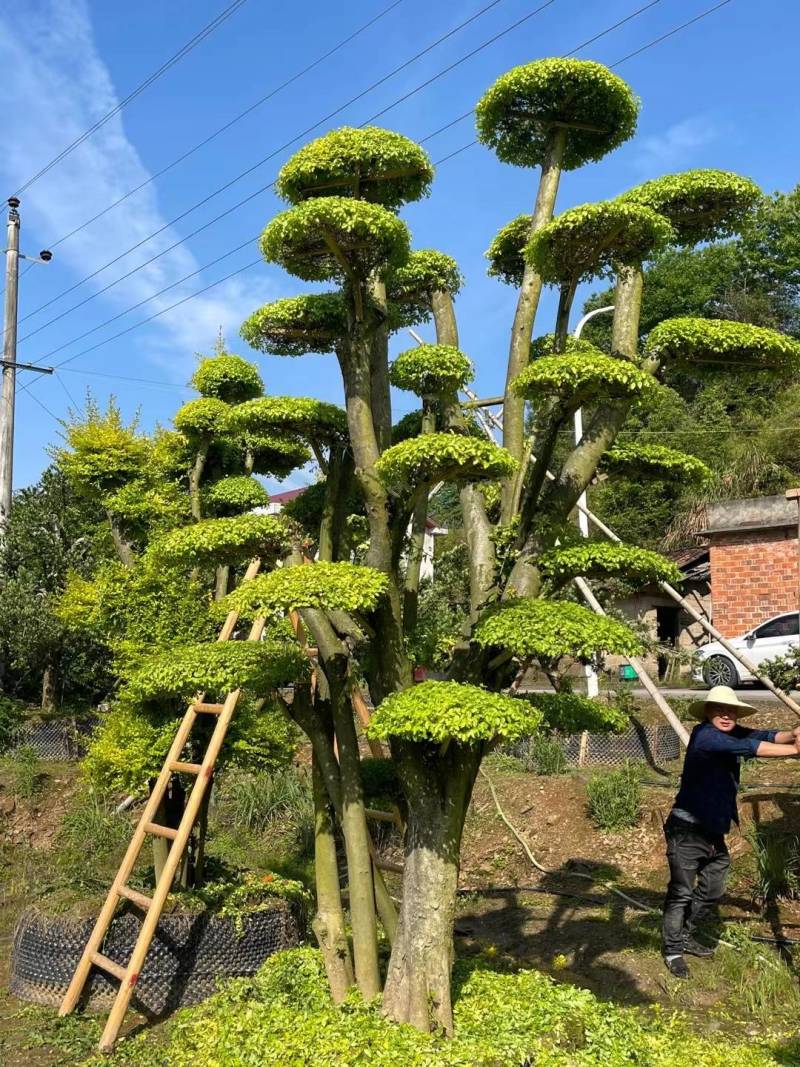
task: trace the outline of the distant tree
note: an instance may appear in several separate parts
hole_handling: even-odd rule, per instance
[[[104,530],[102,509],[88,505],[76,495],[65,476],[54,466],[44,472],[36,485],[15,492],[13,509],[0,550],[0,656],[2,660],[2,688],[7,692],[25,699],[39,701],[43,711],[51,711],[63,703],[93,702],[107,692],[110,681],[102,648],[94,642],[77,639],[58,617],[55,607],[70,573],[87,575],[113,551],[110,538]]]

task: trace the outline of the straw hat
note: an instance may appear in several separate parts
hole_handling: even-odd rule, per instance
[[[689,712],[695,717],[701,720],[705,718],[708,705],[712,704],[716,706],[728,706],[736,710],[736,718],[743,718],[757,713],[758,709],[744,702],[740,701],[732,688],[721,684],[710,689],[704,699],[692,702],[689,707]]]

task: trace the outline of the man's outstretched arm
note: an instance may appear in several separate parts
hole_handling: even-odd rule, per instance
[[[774,742],[764,741],[759,742],[758,746],[755,752],[755,756],[759,758],[795,758],[800,756],[800,750],[792,734],[792,743],[779,743],[777,738],[787,735],[779,733]]]

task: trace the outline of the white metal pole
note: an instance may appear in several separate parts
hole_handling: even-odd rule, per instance
[[[599,694],[599,680],[597,672],[592,665],[586,664],[584,668],[588,698],[596,698]],[[589,525],[585,510],[587,506],[587,497],[585,489],[581,494],[578,501],[578,523],[581,534],[585,539],[589,537]],[[614,305],[609,305],[590,311],[580,319],[573,333],[573,337],[578,340],[586,323],[597,315],[614,311]],[[574,414],[574,440],[577,446],[583,437],[582,411],[579,407]]]

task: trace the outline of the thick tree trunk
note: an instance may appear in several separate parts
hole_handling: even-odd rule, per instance
[[[191,513],[194,520],[199,522],[202,518],[202,509],[200,487],[209,449],[208,441],[199,446],[193,466],[189,473],[189,488]]]
[[[406,1022],[422,1030],[441,1029],[450,1035],[453,1025],[450,984],[453,959],[453,933],[461,840],[466,810],[479,763],[478,751],[453,744],[443,757],[438,747],[406,744],[394,747],[398,770],[409,807],[406,834],[402,900],[397,933],[389,963],[383,1000],[384,1012],[395,1021]]]
[[[312,924],[322,955],[334,1003],[341,1003],[354,982],[354,976],[349,944],[347,939],[340,887],[334,827],[329,798],[317,756],[312,756],[313,791],[315,811],[315,876],[317,899],[317,912]]]
[[[511,337],[504,398],[503,421],[503,444],[518,460],[522,459],[524,439],[524,400],[512,392],[511,383],[528,364],[534,323],[542,288],[542,280],[531,266],[526,266],[520,288]],[[541,174],[530,230],[532,235],[552,219],[558,188],[566,136],[565,128],[558,128],[551,131]],[[503,486],[502,521],[507,522],[512,517],[515,487],[513,476]]]
[[[379,450],[383,451],[391,444],[391,405],[388,366],[388,345],[387,300],[385,283],[374,278],[370,283],[370,296],[383,315],[383,319],[374,329],[371,339],[371,407]]]
[[[424,541],[427,523],[430,485],[424,485],[414,508],[412,516],[403,594],[403,629],[405,634],[411,633],[416,625],[422,562],[424,550]],[[430,399],[423,399],[423,411],[421,435],[434,433],[436,426]]]
[[[134,552],[132,546],[124,537],[114,516],[109,512],[107,512],[110,528],[115,549],[120,560],[125,567],[129,567],[133,564],[134,558]]]
[[[44,668],[42,680],[41,701],[41,710],[44,712],[50,712],[55,710],[57,701],[56,697],[58,680],[58,670],[55,662],[48,660]]]

